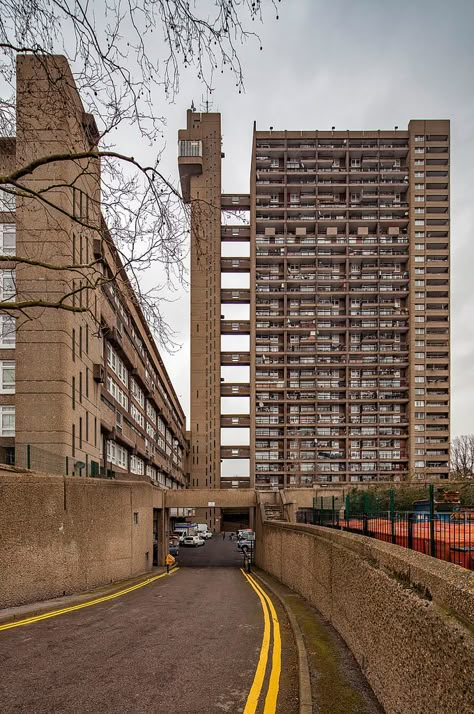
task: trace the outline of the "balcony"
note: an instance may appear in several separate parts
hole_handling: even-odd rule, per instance
[[[238,257],[236,258],[221,258],[221,271],[224,272],[238,273],[239,272],[250,272],[250,258],[242,257]]]
[[[250,458],[250,446],[240,446],[221,446],[221,459],[230,459],[241,458],[246,459]]]
[[[250,385],[243,383],[221,383],[221,396],[235,396],[239,397],[246,396],[250,396]]]
[[[221,302],[226,303],[245,304],[250,303],[250,289],[221,289]]]
[[[245,320],[239,321],[221,320],[221,334],[250,334],[250,321]]]
[[[250,211],[250,194],[222,194],[221,199],[221,210],[226,211]]]

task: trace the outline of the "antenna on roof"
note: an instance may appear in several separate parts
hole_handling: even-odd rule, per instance
[[[195,112],[196,110],[193,99],[191,103],[191,107],[190,107],[192,112]]]
[[[202,104],[201,102],[202,111],[205,111],[207,114],[209,111],[211,107],[212,109],[212,103],[209,99],[209,91],[207,91],[206,98],[202,97]]]

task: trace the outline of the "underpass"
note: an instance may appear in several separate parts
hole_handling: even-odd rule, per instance
[[[180,546],[177,561],[180,567],[205,568],[225,567],[234,568],[240,568],[244,566],[244,560],[243,553],[238,548],[236,539],[230,539],[230,534],[226,533],[225,541],[221,534],[215,534],[212,539],[206,540],[204,546],[196,547],[188,547]]]

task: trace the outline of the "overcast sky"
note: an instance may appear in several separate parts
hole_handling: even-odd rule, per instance
[[[284,0],[279,6],[279,21],[268,15],[264,24],[257,28],[263,41],[263,51],[252,41],[241,49],[241,57],[245,78],[245,93],[239,95],[234,85],[225,77],[215,85],[212,110],[222,112],[223,140],[226,157],[223,162],[223,192],[247,192],[250,163],[250,146],[253,121],[257,121],[257,128],[294,129],[389,129],[396,125],[404,129],[411,118],[447,118],[451,120],[452,320],[452,435],[474,432],[474,201],[471,194],[474,189],[474,0]],[[184,408],[189,417],[189,295],[182,291],[174,294],[175,302],[164,306],[164,311],[173,325],[183,346],[177,354],[163,356]],[[167,117],[166,140],[162,169],[177,180],[177,131],[186,125],[186,110],[193,101],[201,109],[203,91],[187,69],[181,78],[181,90],[175,104],[156,109]]]

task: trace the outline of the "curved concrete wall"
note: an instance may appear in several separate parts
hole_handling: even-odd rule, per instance
[[[353,652],[373,690],[388,714],[437,714],[474,712],[474,573],[415,552],[361,536],[313,526],[267,522],[258,527],[256,553],[258,565],[304,597],[322,613],[339,632]]]

